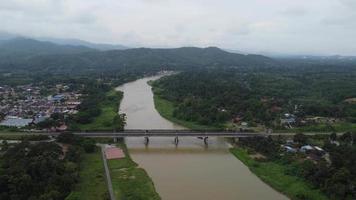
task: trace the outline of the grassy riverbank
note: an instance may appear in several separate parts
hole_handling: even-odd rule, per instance
[[[81,130],[111,130],[115,129],[116,123],[114,119],[118,116],[118,112],[120,103],[123,97],[123,92],[119,91],[112,90],[106,93],[105,100],[100,103],[99,105],[100,111],[101,109],[100,115],[94,118],[94,119],[91,123],[85,124],[77,124],[78,128]]]
[[[102,162],[101,153],[98,148],[94,153],[85,153],[82,158],[81,165],[80,174],[80,178],[78,183],[75,188],[72,192],[66,199],[67,200],[103,200],[108,199],[108,195],[106,182],[104,172],[104,167]]]
[[[124,150],[126,157],[122,159],[116,160],[109,160],[108,163],[111,175],[112,182],[115,195],[117,200],[125,199],[126,200],[160,200],[159,194],[155,190],[154,184],[144,169],[138,167],[138,165],[131,159],[126,147],[125,143],[119,143],[118,146]]]
[[[178,119],[173,116],[174,107],[173,103],[160,97],[156,90],[154,88],[153,90],[155,107],[159,114],[166,119],[172,122],[180,125],[187,128],[194,130],[201,130],[218,129],[218,127],[202,125],[199,124],[194,122],[186,121]]]
[[[293,200],[299,200],[303,199],[314,200],[327,200],[328,198],[318,190],[313,188],[301,178],[285,174],[287,167],[284,165],[269,161],[267,162],[261,162],[257,161],[250,157],[247,151],[241,148],[236,147],[229,150],[240,160],[256,175],[262,180],[268,184],[275,189],[283,193]]]

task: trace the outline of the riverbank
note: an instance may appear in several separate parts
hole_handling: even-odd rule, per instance
[[[123,97],[123,92],[119,91],[112,90],[108,92],[107,92],[105,96],[105,100],[103,101],[99,104],[100,113],[101,114],[96,117],[95,117],[93,121],[87,124],[76,124],[77,128],[81,130],[91,131],[100,130],[110,130],[119,129],[123,128],[123,123],[120,121],[118,112],[119,110],[120,103]]]
[[[117,200],[125,199],[126,200],[135,200],[139,199],[144,200],[160,200],[159,194],[155,191],[154,184],[144,169],[138,167],[138,166],[131,158],[124,143],[125,142],[119,142],[118,146],[124,150],[125,158],[112,160],[108,160],[108,163],[114,192]],[[65,200],[94,200],[109,199],[109,195],[107,190],[107,186],[104,173],[104,167],[100,150],[96,149],[95,153],[85,153],[82,157],[79,181],[72,192]],[[100,140],[105,142],[105,139]]]
[[[82,156],[82,160],[80,165],[79,180],[75,188],[71,193],[65,200],[91,200],[108,199],[109,196],[107,191],[107,187],[104,174],[104,169],[101,156],[100,149],[97,148],[94,153],[86,153]]]
[[[157,88],[152,88],[153,93],[154,97],[154,105],[159,114],[164,118],[172,122],[193,130],[206,130],[219,129],[218,127],[202,125],[198,124],[199,123],[191,122],[187,121],[176,118],[173,115],[174,110],[174,106],[172,102],[166,100],[160,96]]]
[[[230,152],[237,158],[241,161],[257,176],[266,183],[278,191],[286,195],[293,200],[299,200],[303,199],[314,200],[328,200],[328,198],[318,190],[313,188],[301,178],[285,174],[287,167],[284,165],[280,164],[270,161],[263,162],[257,161],[249,156],[247,150],[238,147],[230,148]]]
[[[138,166],[131,158],[124,142],[121,142],[117,145],[123,150],[125,154],[125,158],[112,160],[108,160],[112,183],[114,192],[117,200],[121,199],[130,200],[136,200],[138,199],[143,200],[159,200],[161,199],[159,195],[156,191],[153,182],[144,169],[138,167]]]

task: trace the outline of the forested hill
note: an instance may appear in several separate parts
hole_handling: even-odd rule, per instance
[[[69,73],[94,72],[140,70],[146,71],[167,70],[180,70],[204,67],[218,67],[222,66],[227,67],[259,67],[274,66],[279,65],[272,59],[258,55],[246,55],[231,53],[227,52],[215,47],[204,48],[186,47],[181,48],[169,49],[157,49],[141,48],[122,50],[100,51],[95,51],[80,53],[43,55],[27,56],[18,55],[16,59],[0,59],[0,71],[26,70],[32,72]]]

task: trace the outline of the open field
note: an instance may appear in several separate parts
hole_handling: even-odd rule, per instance
[[[81,164],[80,175],[80,179],[74,190],[72,192],[66,199],[67,200],[105,200],[109,198],[107,191],[107,187],[105,178],[104,173],[104,169],[101,156],[100,150],[96,149],[95,153],[85,153],[82,158]]]
[[[126,148],[125,144],[121,143],[118,146],[124,150],[126,157],[122,159],[114,160],[108,160],[114,192],[117,200],[125,199],[126,200],[160,200],[159,194],[155,190],[154,185],[152,181],[144,169],[138,167],[138,166],[130,157]]]
[[[113,128],[113,123],[114,119],[118,114],[118,110],[120,103],[122,99],[122,93],[119,92],[114,90],[112,90],[106,94],[106,98],[105,101],[101,102],[100,105],[101,112],[99,116],[95,117],[95,118],[92,123],[86,124],[78,124],[80,130],[112,130]]]
[[[303,180],[297,177],[285,174],[286,166],[273,162],[260,162],[256,161],[249,156],[246,150],[236,147],[229,150],[240,160],[256,175],[262,180],[268,184],[275,189],[283,193],[293,200],[305,199],[312,200],[326,200],[329,199],[318,190],[314,189],[307,183]]]

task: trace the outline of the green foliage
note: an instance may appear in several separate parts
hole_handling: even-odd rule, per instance
[[[277,177],[281,176],[283,181],[294,178],[296,182],[303,182],[307,187],[316,188],[324,193],[331,199],[355,199],[356,195],[356,191],[354,185],[356,178],[356,174],[354,169],[356,162],[356,148],[352,140],[356,138],[356,133],[346,133],[340,136],[341,145],[338,146],[330,143],[327,137],[322,137],[318,136],[310,137],[298,133],[295,137],[295,141],[301,145],[314,139],[318,139],[325,142],[324,149],[329,154],[328,159],[321,159],[317,161],[307,159],[305,154],[290,154],[286,153],[280,154],[278,142],[271,139],[261,137],[240,139],[238,143],[240,147],[248,148],[250,152],[257,152],[267,156],[269,162],[260,162],[253,160],[246,154],[244,150],[236,148],[232,150],[233,153],[246,164],[247,164],[252,171],[274,187],[296,199],[314,199],[306,195],[310,192],[295,192],[288,193],[289,189],[282,186],[275,182],[275,180],[270,180],[272,176],[273,166],[278,167],[281,174],[283,169],[284,176],[275,174],[273,176]],[[268,166],[271,171],[265,171],[260,169]]]
[[[122,143],[120,143],[120,147],[124,150],[126,157],[121,159],[115,160],[109,160],[108,162],[110,170],[113,187],[117,199],[134,200],[161,200],[158,194],[155,190],[153,183],[144,169],[138,167],[136,163],[130,158],[126,146]]]
[[[179,119],[173,115],[174,110],[175,108],[172,102],[166,100],[160,97],[154,90],[154,102],[156,110],[158,111],[161,116],[175,123],[187,128],[195,130],[205,130],[218,129],[221,127],[217,127],[212,125],[203,125],[199,124],[196,122]]]
[[[58,200],[63,199],[67,196],[78,179],[77,170],[77,163],[61,159],[63,154],[60,146],[54,143],[41,143],[34,145],[24,142],[23,142],[7,150],[2,159],[1,167],[0,186],[0,199],[19,200],[38,199],[45,200],[49,199]]]
[[[80,164],[79,178],[78,182],[71,193],[65,200],[109,200],[104,172],[104,169],[102,161],[101,153],[99,149],[95,149],[94,153],[87,153],[83,154],[82,160]]]
[[[319,190],[314,188],[303,179],[293,175],[289,175],[286,173],[287,169],[287,166],[273,161],[264,162],[260,162],[255,160],[251,158],[245,150],[240,148],[234,148],[229,150],[250,169],[254,173],[265,182],[272,186],[275,189],[285,194],[289,197],[294,200],[327,200],[328,198]]]
[[[299,133],[295,134],[293,139],[294,141],[295,142],[301,145],[305,145],[307,142],[307,138],[308,140],[307,136],[302,133]]]
[[[94,139],[89,138],[85,138],[75,135],[71,133],[60,133],[62,134],[58,135],[57,140],[58,142],[68,144],[75,145],[70,147],[72,147],[71,151],[68,156],[72,157],[70,158],[79,160],[80,153],[78,148],[74,148],[77,147],[82,147],[86,153],[91,153],[95,151],[96,147],[96,143]]]
[[[222,125],[227,121],[232,119],[238,117],[247,122],[278,127],[280,118],[282,118],[284,113],[293,113],[300,119],[310,116],[317,116],[338,118],[350,123],[356,115],[356,108],[355,104],[345,102],[346,98],[356,97],[356,68],[335,66],[320,66],[301,67],[297,68],[287,67],[272,67],[267,69],[263,68],[257,71],[255,68],[213,68],[189,71],[180,73],[176,75],[165,77],[153,83],[155,93],[160,97],[173,103],[175,108],[172,115],[176,118],[205,125]],[[326,130],[331,131],[335,130],[331,124],[325,124]],[[339,130],[343,127],[335,127]],[[297,120],[298,125],[301,120]]]
[[[123,97],[123,93],[119,91],[109,90],[104,93],[100,91],[94,90],[95,95],[97,100],[94,102],[92,94],[85,98],[86,101],[93,102],[89,107],[87,105],[81,106],[80,111],[75,118],[77,119],[77,127],[82,130],[123,130],[126,123],[126,118],[125,114],[118,114],[120,103]],[[97,111],[97,114],[90,113],[91,111],[88,112],[88,109],[92,111],[94,106]],[[98,93],[102,93],[99,99]],[[72,129],[75,126],[71,125]]]

